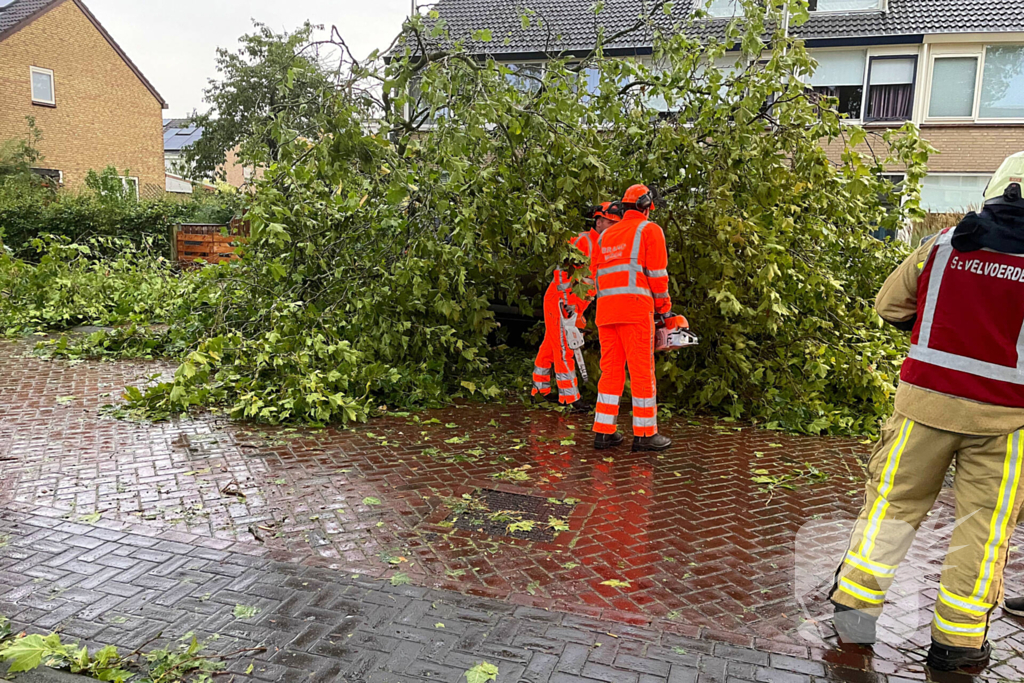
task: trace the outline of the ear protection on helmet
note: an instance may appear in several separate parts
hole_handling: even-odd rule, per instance
[[[654,202],[653,192],[649,191],[637,199],[636,204],[637,209],[641,212],[645,212],[653,206]]]

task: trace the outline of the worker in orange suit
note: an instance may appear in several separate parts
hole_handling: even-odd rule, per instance
[[[671,310],[666,242],[662,228],[648,219],[655,202],[652,192],[645,185],[634,185],[628,189],[623,199],[624,217],[600,236],[591,261],[591,276],[595,281],[597,296],[596,320],[601,346],[601,374],[594,426],[596,450],[619,446],[624,438],[617,430],[617,419],[628,366],[631,383],[633,426],[633,451],[661,451],[672,445],[670,439],[658,433],[656,387],[654,360],[655,316],[663,316]]]
[[[565,313],[578,312],[577,327],[582,329],[586,323],[583,314],[591,300],[580,298],[573,292],[570,273],[565,269],[555,269],[554,278],[545,295],[544,303],[545,335],[536,359],[533,374],[533,396],[541,395],[554,402],[551,386],[551,366],[554,365],[559,404],[572,405],[575,411],[584,412],[590,408],[582,403],[578,387],[574,353],[567,345],[561,319]],[[594,221],[594,228],[576,236],[569,242],[577,248],[589,259],[601,233],[622,218],[618,202],[607,202],[590,210],[590,216]]]

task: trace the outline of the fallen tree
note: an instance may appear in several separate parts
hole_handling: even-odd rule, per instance
[[[525,390],[530,362],[504,348],[491,306],[497,302],[532,313],[553,265],[569,255],[565,239],[584,227],[578,207],[618,196],[632,182],[650,182],[664,190],[655,215],[669,241],[672,298],[705,340],[698,349],[659,360],[660,401],[670,407],[724,414],[803,432],[866,432],[888,408],[904,340],[883,326],[870,304],[883,278],[905,253],[902,246],[870,238],[872,229],[896,229],[918,213],[917,192],[930,149],[911,124],[884,134],[878,158],[854,151],[869,134],[840,120],[830,100],[817,98],[800,82],[815,66],[803,46],[777,29],[786,2],[777,0],[766,10],[752,3],[721,39],[697,39],[689,26],[662,27],[650,16],[637,24],[656,36],[653,61],[606,59],[601,46],[585,58],[553,59],[541,75],[473,57],[445,35],[442,17],[414,18],[394,49],[359,63],[346,53],[347,78],[315,112],[280,113],[262,134],[274,137],[276,157],[257,186],[249,213],[253,234],[242,261],[209,269],[170,332],[188,350],[173,381],[131,395],[136,406],[162,414],[223,405],[235,416],[268,421],[362,420],[379,406],[427,405],[470,393],[495,398],[507,390]],[[846,140],[841,162],[829,161],[822,140]],[[893,165],[905,170],[906,181],[895,188],[881,174]],[[281,88],[297,80],[298,62],[281,78]],[[797,22],[807,13],[797,0],[790,7]]]

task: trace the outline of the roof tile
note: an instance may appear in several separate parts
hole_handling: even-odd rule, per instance
[[[601,14],[594,14],[594,0],[439,0],[435,9],[446,22],[452,38],[465,41],[471,51],[479,54],[510,55],[529,53],[585,51],[593,47],[600,29],[606,37],[633,25],[651,2],[642,0],[605,0]],[[1002,0],[888,0],[886,11],[861,11],[842,13],[812,13],[810,21],[792,30],[792,35],[807,39],[849,38],[951,33],[1024,31],[1024,13],[1015,11]],[[682,0],[674,4],[670,17],[659,16],[654,19],[666,28],[687,20],[692,8],[703,4],[703,0]],[[652,42],[651,30],[645,29],[605,45],[625,50],[650,48]],[[697,28],[697,34],[713,32],[724,24],[726,20],[709,20]],[[471,40],[473,31],[490,28],[493,39],[488,44]],[[521,17],[524,10],[532,15],[531,26],[523,29]]]
[[[5,32],[40,10],[57,1],[58,0],[13,0],[15,1],[0,10],[0,34]]]

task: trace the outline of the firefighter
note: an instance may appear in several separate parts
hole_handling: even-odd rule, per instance
[[[842,641],[869,644],[875,642],[875,626],[888,590],[918,528],[938,496],[948,467],[956,459],[954,487],[956,523],[942,572],[931,627],[932,642],[927,663],[934,669],[947,671],[986,664],[991,649],[987,639],[990,614],[1001,599],[1008,542],[1024,500],[1022,469],[1024,460],[1024,203],[1021,198],[1024,152],[1007,160],[988,186],[981,214],[970,213],[963,221],[922,244],[885,282],[874,306],[883,320],[912,333],[910,352],[902,368],[895,409],[869,462],[865,501],[830,594],[835,610],[834,623]]]
[[[546,291],[544,302],[545,335],[535,361],[532,395],[541,396],[553,402],[570,405],[578,412],[584,412],[590,408],[581,402],[577,379],[574,353],[567,345],[561,321],[564,309],[570,312],[574,309],[578,314],[577,327],[583,328],[586,324],[583,315],[590,302],[580,298],[573,292],[570,274],[565,269],[555,269],[553,280]],[[601,233],[622,218],[622,210],[617,202],[607,202],[589,210],[589,217],[594,220],[594,228],[576,236],[569,242],[577,248],[589,259]],[[551,368],[554,364],[555,379],[558,392],[556,400],[551,388]]]
[[[591,276],[594,280],[597,294],[597,322],[601,347],[601,374],[594,426],[596,450],[619,446],[624,438],[615,428],[628,365],[631,385],[634,451],[661,451],[671,446],[671,440],[658,433],[654,357],[655,315],[663,316],[671,310],[671,301],[668,293],[667,250],[663,230],[647,218],[654,206],[653,193],[645,185],[634,185],[627,190],[622,202],[625,211],[623,219],[601,235],[591,261]]]

